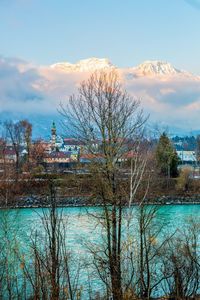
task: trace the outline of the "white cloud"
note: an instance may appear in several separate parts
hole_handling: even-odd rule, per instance
[[[70,95],[77,90],[78,84],[90,74],[87,72],[62,72],[47,66],[36,66],[21,60],[0,57],[0,113],[10,112],[8,113],[17,112],[26,114],[49,115],[56,114],[60,102],[66,101]],[[200,129],[199,117],[200,115],[200,79],[193,76],[150,76],[132,76],[128,70],[120,70],[123,77],[123,82],[127,91],[137,98],[141,99],[141,103],[145,111],[151,115],[150,120],[153,122],[163,122],[172,126],[188,130],[188,126],[193,129]]]

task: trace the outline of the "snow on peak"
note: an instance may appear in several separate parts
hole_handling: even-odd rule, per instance
[[[90,58],[81,60],[74,64],[67,62],[61,62],[51,65],[50,68],[60,72],[71,73],[90,72],[94,72],[95,70],[116,69],[124,73],[127,78],[144,77],[160,77],[164,78],[173,76],[174,77],[195,77],[190,73],[176,68],[171,64],[165,61],[149,60],[145,61],[141,64],[136,67],[128,68],[122,69],[124,68],[118,68],[113,65],[109,60],[105,58],[100,58],[92,57]]]
[[[186,72],[179,70],[173,67],[171,63],[160,61],[145,61],[145,62],[141,64],[135,68],[133,68],[135,72],[139,75],[145,76],[164,75],[173,75],[182,74],[186,74]]]
[[[78,63],[81,72],[82,71],[86,71],[91,70],[102,69],[109,68],[113,66],[109,60],[105,58],[101,58],[101,59],[93,57],[88,59],[80,60]]]
[[[69,72],[84,72],[93,71],[97,70],[110,68],[113,67],[113,66],[109,60],[105,58],[99,58],[91,57],[93,58],[84,59],[79,61],[75,64],[73,64],[66,62],[57,63],[53,65],[51,65],[51,68],[56,69],[60,71]]]

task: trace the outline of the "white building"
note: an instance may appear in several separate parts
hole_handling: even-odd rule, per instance
[[[184,151],[176,151],[179,158],[182,163],[187,164],[187,163],[190,164],[195,164],[197,162],[196,153],[195,151],[186,151],[182,150]]]

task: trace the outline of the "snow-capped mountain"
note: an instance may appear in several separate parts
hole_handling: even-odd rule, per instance
[[[110,69],[118,69],[118,71],[125,74],[126,78],[139,77],[143,76],[147,77],[162,76],[174,76],[189,77],[193,76],[191,73],[175,68],[172,64],[167,62],[161,61],[152,60],[146,61],[135,67],[129,68],[119,68],[113,65],[108,59],[104,58],[97,58],[94,57],[82,60],[81,60],[74,64],[67,62],[61,62],[51,65],[50,68],[56,71],[69,73],[72,72],[94,72],[95,70]]]
[[[191,74],[185,71],[180,70],[174,67],[170,63],[161,61],[146,61],[139,65],[140,66],[134,67],[132,68],[132,72],[139,76],[157,76],[157,75],[161,76],[165,76],[165,75],[169,76],[178,75],[191,76]]]
[[[104,58],[98,58],[92,57],[94,58],[90,58],[82,60],[81,60],[75,64],[67,63],[69,62],[64,62],[58,63],[51,65],[51,68],[55,69],[59,71],[68,72],[91,72],[97,70],[103,69],[114,68],[114,67],[108,59]]]

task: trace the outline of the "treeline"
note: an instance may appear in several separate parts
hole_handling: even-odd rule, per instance
[[[6,171],[12,173],[13,178],[18,179],[19,175],[23,173],[30,173],[39,172],[42,167],[41,163],[42,164],[45,152],[45,145],[43,141],[39,139],[33,142],[32,137],[32,125],[29,121],[24,119],[15,122],[11,121],[4,122],[1,126],[0,151],[1,173],[6,173]]]
[[[191,135],[192,136],[183,136],[185,137],[176,136],[172,137],[172,141],[175,145],[177,150],[180,151],[184,150],[187,151],[194,151],[198,153],[199,155],[200,145],[200,135],[195,136]]]

